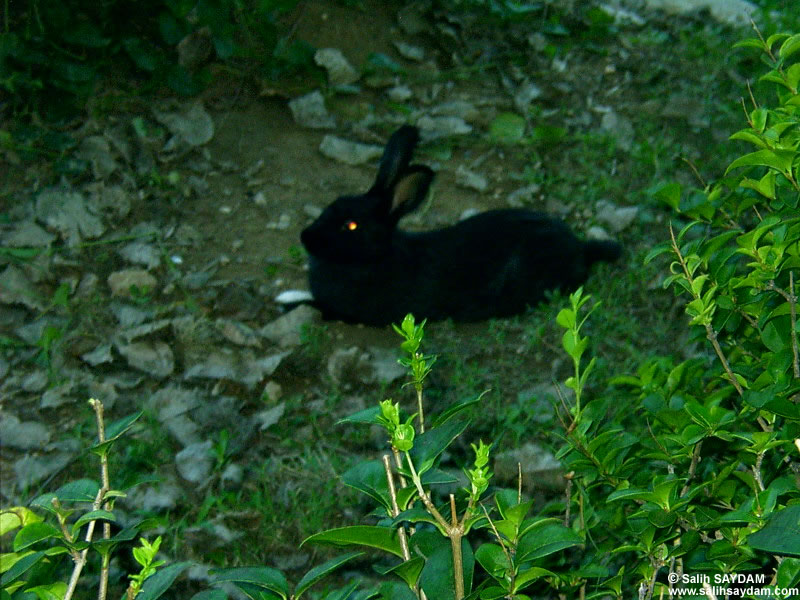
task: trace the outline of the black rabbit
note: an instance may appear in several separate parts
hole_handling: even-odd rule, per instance
[[[417,128],[405,125],[394,133],[386,145],[375,183],[365,195],[338,197],[300,236],[310,256],[309,280],[314,303],[326,318],[379,326],[400,321],[409,312],[421,318],[471,321],[515,314],[542,301],[547,290],[573,290],[584,282],[594,261],[614,261],[622,252],[619,244],[608,241],[580,241],[564,222],[536,212],[515,209],[487,211],[445,228],[426,232],[408,232],[396,228],[400,218],[417,208],[425,199],[434,174],[429,167],[409,164],[419,137]]]

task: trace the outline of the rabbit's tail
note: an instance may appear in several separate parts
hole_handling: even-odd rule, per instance
[[[612,262],[618,259],[622,253],[622,249],[621,245],[613,241],[599,240],[590,240],[585,244],[584,255],[587,268],[596,262]]]

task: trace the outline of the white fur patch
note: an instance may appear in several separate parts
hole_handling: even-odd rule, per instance
[[[287,290],[275,297],[275,302],[279,304],[292,304],[313,301],[313,296],[310,292],[302,290]]]

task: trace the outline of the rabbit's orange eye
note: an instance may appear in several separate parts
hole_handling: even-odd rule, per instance
[[[348,221],[344,224],[344,228],[348,230],[349,231],[353,231],[357,229],[359,224],[355,221],[351,220],[352,221]]]

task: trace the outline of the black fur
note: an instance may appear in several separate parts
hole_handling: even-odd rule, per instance
[[[419,136],[416,127],[403,126],[391,136],[383,154],[375,184],[365,195],[339,197],[300,236],[310,256],[309,281],[315,304],[326,318],[379,326],[400,321],[409,312],[421,318],[471,321],[516,314],[542,301],[547,290],[573,290],[585,282],[593,262],[615,260],[622,252],[617,242],[579,240],[565,223],[541,213],[524,210],[496,210],[485,212],[443,229],[413,234],[396,228],[399,219],[419,206],[426,196],[434,174],[427,166],[409,165]]]

